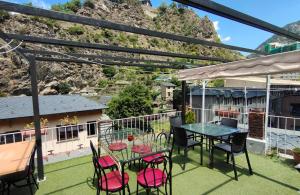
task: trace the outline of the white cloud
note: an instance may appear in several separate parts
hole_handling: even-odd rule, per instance
[[[47,3],[43,0],[32,0],[32,3],[34,7],[37,7],[45,9],[50,9],[51,7],[51,5]]]
[[[213,21],[213,25],[216,31],[218,31],[220,29],[219,25],[219,21]]]
[[[229,36],[227,36],[221,39],[222,42],[226,42],[231,40],[231,37]]]

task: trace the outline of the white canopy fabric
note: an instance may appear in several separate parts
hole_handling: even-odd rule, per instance
[[[269,75],[274,74],[291,72],[300,71],[300,51],[295,51],[291,52],[283,53],[271,55],[250,59],[220,64],[216,65],[197,68],[182,70],[179,71],[178,76],[179,80],[194,80],[211,79],[233,77],[253,76],[258,75]]]

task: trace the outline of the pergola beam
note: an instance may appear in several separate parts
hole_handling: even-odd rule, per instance
[[[148,68],[146,67],[160,68],[179,69],[183,69],[180,67],[169,66],[159,65],[141,64],[135,63],[126,63],[114,62],[98,61],[94,60],[92,61],[80,59],[64,58],[43,57],[36,57],[36,61],[40,61],[55,62],[75,63],[94,64],[101,64],[111,66],[128,66],[139,67]]]
[[[202,45],[218,47],[227,49],[247,52],[260,54],[265,55],[266,53],[252,49],[235,46],[214,42],[178,35],[173,34],[169,33],[155,31],[142,28],[135,27],[127,25],[115,23],[109,21],[91,18],[87,17],[64,13],[27,6],[8,2],[0,1],[0,9],[29,15],[49,18],[64,21],[86,25],[105,28],[115,30],[133,33],[143,35],[161,38],[193,44],[198,44]]]
[[[177,53],[166,52],[151,50],[122,47],[110,45],[104,45],[92,43],[87,43],[57,39],[45,38],[33,36],[29,36],[17,34],[6,34],[8,38],[32,43],[36,43],[54,45],[60,46],[75,47],[81,48],[111,51],[130,53],[141,54],[172,57],[185,58],[201,60],[218,61],[224,62],[228,62],[228,60],[216,57],[201,56]]]
[[[170,65],[189,66],[197,66],[195,67],[208,66],[204,64],[196,64],[181,62],[168,61],[158,60],[151,60],[136,58],[131,58],[116,56],[97,54],[89,54],[69,53],[61,53],[53,51],[44,51],[36,50],[24,49],[20,49],[18,50],[24,53],[29,54],[33,54],[37,56],[42,55],[38,57],[47,57],[43,55],[46,55],[57,56],[71,57],[80,58],[85,58],[95,60],[100,60],[104,59],[117,61],[126,62],[140,62],[154,64],[166,64]]]
[[[298,35],[289,31],[262,20],[249,15],[243,13],[225,6],[217,3],[213,1],[203,0],[174,0],[174,1],[205,11],[237,22],[250,26],[279,35],[296,41],[300,41],[300,35]]]

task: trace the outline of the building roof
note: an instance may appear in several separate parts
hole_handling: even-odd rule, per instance
[[[175,87],[177,86],[173,84],[168,82],[162,82],[161,84],[162,86],[171,87]]]
[[[110,100],[111,102],[112,96],[101,96],[99,102],[102,104],[107,105],[109,102]]]
[[[215,96],[219,97],[223,96],[226,98],[231,98],[229,97],[238,98],[244,98],[245,96],[244,90],[242,89],[230,89],[226,88],[222,89],[213,89],[207,88],[205,92],[205,95],[208,96]],[[266,96],[266,92],[259,89],[255,90],[251,90],[247,91],[247,98],[251,98],[258,97]],[[192,95],[195,96],[202,96],[202,88],[200,87],[193,87],[192,90]],[[190,93],[187,94],[190,95]]]
[[[225,80],[233,80],[247,82],[249,82],[264,83],[262,84],[266,83],[266,78],[260,77],[234,77],[232,78],[228,78]],[[289,80],[279,79],[274,79],[272,78],[270,82],[272,86],[273,85],[280,85],[287,86],[285,85],[292,86],[300,86],[300,81]]]
[[[94,110],[98,110],[107,108],[105,105],[101,104],[82,96],[76,95],[50,95],[48,96],[39,96],[39,100],[40,112],[41,115],[49,115],[56,114],[77,112]],[[18,118],[29,117],[33,116],[32,97],[30,96],[19,96],[17,97],[8,97],[0,98],[0,120]]]

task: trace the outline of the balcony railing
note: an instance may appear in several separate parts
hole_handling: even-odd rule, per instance
[[[155,132],[165,131],[169,131],[169,117],[175,115],[179,115],[182,113],[174,111],[174,112],[161,113],[141,116],[133,117],[111,120],[101,121],[79,124],[66,125],[54,127],[48,127],[42,129],[42,139],[43,155],[46,159],[51,158],[51,156],[66,154],[69,155],[73,152],[80,150],[84,151],[89,145],[90,140],[97,144],[98,138],[104,138],[105,131],[109,128],[116,131],[122,128],[135,128],[144,131],[152,130]],[[0,144],[5,144],[35,139],[35,135],[33,130],[29,130],[27,131],[16,132],[1,134],[0,137]]]
[[[83,150],[89,147],[89,141],[91,140],[97,145],[97,138],[103,138],[105,132],[108,128],[113,127],[112,130],[118,130],[121,128],[135,128],[144,131],[153,130],[156,132],[165,131],[169,131],[169,117],[175,115],[181,115],[181,112],[173,112],[163,113],[125,118],[106,121],[100,121],[88,123],[44,128],[42,130],[43,156],[48,157],[60,154],[66,154],[70,155],[73,151]],[[279,154],[279,153],[289,155],[294,147],[300,147],[300,118],[270,115],[269,116],[269,123],[266,132],[266,139],[268,147]],[[243,113],[241,112],[237,115],[232,115],[224,113],[220,116],[220,114],[216,115],[217,109],[205,109],[205,117],[204,122],[211,122],[220,121],[222,117],[233,118],[238,120],[238,127],[242,129],[248,129],[248,113]],[[0,144],[4,144],[35,139],[34,130],[29,131],[25,131],[8,133],[0,135]],[[202,122],[201,120],[202,108],[192,108],[192,110],[195,114],[196,122]]]

